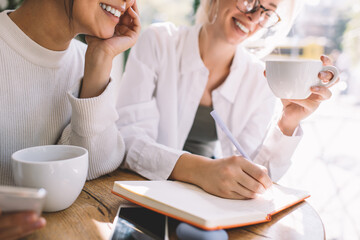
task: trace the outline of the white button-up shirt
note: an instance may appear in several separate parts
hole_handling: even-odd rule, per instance
[[[192,126],[196,112],[208,80],[209,73],[200,56],[198,35],[201,26],[185,27],[178,28],[169,23],[162,23],[153,25],[144,32],[131,51],[121,84],[118,105],[119,119],[118,124],[126,145],[126,156],[123,167],[131,169],[150,179],[167,179],[171,173],[178,159],[184,152],[183,147]],[[213,107],[254,162],[266,166],[273,180],[277,180],[283,175],[290,165],[290,159],[303,133],[299,127],[294,136],[289,137],[282,134],[276,124],[270,124],[272,119],[276,100],[270,90],[263,74],[265,65],[239,45],[231,66],[230,73],[224,83],[212,92]],[[221,148],[222,154],[225,157],[237,154],[236,149],[221,129],[217,127],[217,133]]]

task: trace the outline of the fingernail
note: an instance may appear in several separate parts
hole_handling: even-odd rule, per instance
[[[46,220],[43,218],[41,218],[32,225],[36,228],[40,228],[46,225]]]
[[[328,73],[322,72],[320,72],[320,78],[326,78],[327,74]]]
[[[314,91],[319,91],[320,89],[320,87],[316,86],[310,88]]]
[[[257,193],[258,193],[262,194],[266,192],[266,186],[263,184],[261,184],[258,188],[256,192]]]
[[[34,213],[32,213],[26,216],[26,222],[30,223],[35,221],[37,218],[36,214]]]

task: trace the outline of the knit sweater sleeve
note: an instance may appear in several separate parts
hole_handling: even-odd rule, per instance
[[[79,83],[68,92],[68,98],[72,107],[71,121],[64,130],[58,144],[67,144],[81,146],[89,150],[89,161],[88,180],[94,179],[100,176],[110,172],[118,168],[121,163],[124,156],[125,146],[121,135],[115,123],[118,119],[118,115],[115,106],[116,88],[118,84],[116,80],[112,80],[102,94],[93,98],[82,99],[78,98]]]

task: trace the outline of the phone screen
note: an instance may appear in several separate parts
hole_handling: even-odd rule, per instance
[[[167,222],[166,216],[142,207],[120,207],[117,222],[115,223],[115,227],[113,235],[111,239],[114,240],[148,240],[157,239],[161,240],[165,239],[166,233]]]

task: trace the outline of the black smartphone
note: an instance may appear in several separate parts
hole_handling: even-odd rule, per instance
[[[120,206],[117,215],[115,218],[113,226],[114,226],[113,233],[110,239],[113,240],[168,240],[167,216],[161,214],[142,207],[134,204],[124,204]]]

